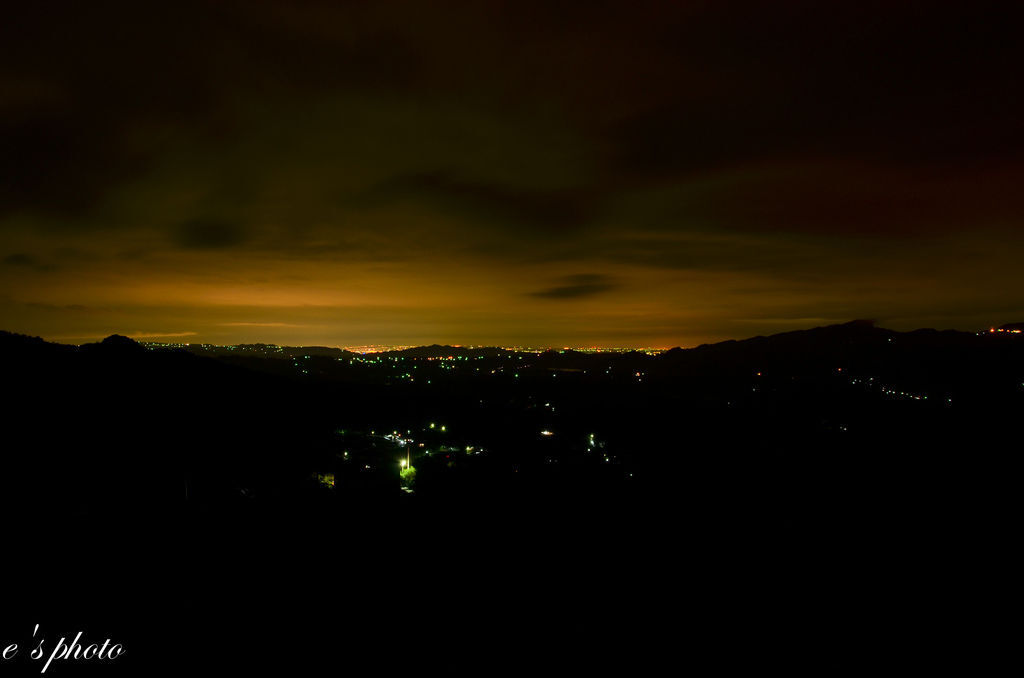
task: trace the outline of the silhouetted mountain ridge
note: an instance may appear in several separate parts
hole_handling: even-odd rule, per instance
[[[576,586],[572,606],[588,615],[581,634],[613,638],[640,617],[616,602],[658,598],[658,589],[638,596],[638,586],[666,581],[648,563],[674,564],[676,534],[685,534],[691,551],[717,554],[691,585],[707,594],[706,609],[723,610],[722,590],[744,600],[750,553],[765,554],[765,580],[779,583],[780,601],[765,620],[775,626],[788,609],[818,627],[824,580],[843,583],[825,602],[843,613],[826,628],[829,639],[880,625],[874,612],[848,615],[852,598],[905,596],[904,579],[865,579],[864,562],[890,562],[903,544],[933,537],[947,549],[952,532],[1004,539],[1017,493],[1012,465],[1024,394],[1024,341],[1017,335],[928,330],[896,332],[861,321],[669,351],[665,354],[552,351],[536,354],[434,345],[398,352],[394,356],[475,356],[473,361],[302,358],[279,354],[276,347],[218,353],[114,337],[78,348],[0,332],[6,394],[0,507],[45,529],[18,529],[22,555],[43,552],[58,571],[44,581],[61,581],[69,561],[85,583],[75,594],[142,605],[165,618],[171,609],[188,619],[248,618],[252,608],[277,618],[311,619],[319,611],[348,625],[340,633],[356,647],[372,641],[398,611],[416,631],[411,642],[447,655],[470,626],[506,638],[538,622],[534,611]],[[480,594],[491,580],[512,584],[508,601],[481,618]],[[12,577],[13,589],[65,598],[67,586],[26,586],[40,578]],[[403,492],[398,481],[403,459],[418,469],[412,494]],[[921,585],[922,606],[947,582],[942,576]],[[849,568],[819,573],[823,554],[832,554]],[[273,598],[309,604],[292,614]],[[386,433],[402,431],[417,444],[401,445]],[[806,583],[803,608],[794,608],[793,592]],[[907,626],[898,618],[891,633],[902,642]],[[138,584],[124,585],[128,570],[137,570]],[[366,624],[366,610],[380,612],[375,624]],[[359,614],[338,614],[338,600]],[[568,562],[561,574],[543,566]],[[913,577],[931,573],[932,558]]]
[[[31,347],[39,347],[50,344],[40,337],[0,330],[0,345],[5,349],[9,349]]]
[[[827,369],[875,369],[882,366],[917,365],[938,360],[972,348],[991,348],[991,341],[975,333],[950,330],[921,329],[905,332],[878,327],[871,320],[856,320],[851,322],[704,345],[689,349],[672,349],[660,357],[673,373],[711,374],[720,372],[724,375],[754,371],[774,370],[796,375]]]

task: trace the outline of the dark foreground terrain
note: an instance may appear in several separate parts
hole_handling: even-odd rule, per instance
[[[120,337],[76,348],[7,333],[0,335],[5,395],[2,444],[5,587],[2,640],[23,643],[24,651],[0,670],[39,672],[27,656],[35,623],[52,637],[83,629],[87,638],[113,637],[127,647],[123,658],[91,670],[97,675],[244,675],[269,668],[279,675],[460,671],[483,675],[508,672],[649,674],[668,666],[702,675],[765,669],[821,675],[912,672],[929,667],[984,669],[1013,633],[998,610],[1010,600],[1003,573],[1017,535],[1019,424],[1024,398],[1024,334],[935,332],[897,333],[861,322],[659,354],[518,353],[435,346],[377,355],[254,348],[144,346]],[[89,663],[51,665],[46,675],[86,675]]]

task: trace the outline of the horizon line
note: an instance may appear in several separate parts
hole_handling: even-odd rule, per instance
[[[374,343],[340,344],[309,343],[285,344],[256,340],[220,344],[207,341],[172,341],[189,337],[198,336],[199,332],[189,331],[160,333],[139,331],[128,333],[113,332],[109,334],[67,335],[46,337],[24,333],[8,331],[12,334],[38,338],[51,343],[80,346],[100,342],[112,336],[122,336],[141,344],[175,346],[200,346],[223,347],[254,345],[274,346],[281,348],[307,348],[316,347],[336,349],[361,354],[386,352],[438,346],[471,350],[492,348],[501,350],[530,352],[558,350],[591,351],[655,351],[664,352],[676,348],[686,349],[726,342],[773,336],[822,328],[856,324],[868,324],[878,329],[898,333],[908,333],[925,330],[961,332],[977,334],[1004,333],[1022,334],[1022,329],[1002,329],[1009,326],[1024,326],[1024,323],[1005,323],[1000,326],[991,325],[981,330],[940,329],[931,327],[922,327],[910,330],[894,330],[880,326],[872,319],[854,319],[848,321],[807,327],[768,334],[758,334],[724,339],[687,346],[680,344],[656,346],[651,345],[541,344],[465,344],[442,343],[435,341],[428,343]],[[86,340],[80,341],[63,342],[75,339]],[[171,341],[155,341],[163,338]]]

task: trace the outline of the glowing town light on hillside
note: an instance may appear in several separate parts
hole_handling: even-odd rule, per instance
[[[552,436],[553,434],[554,433],[548,430],[543,430],[539,433],[543,436]]]

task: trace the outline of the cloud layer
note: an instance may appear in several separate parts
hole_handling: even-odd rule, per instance
[[[1000,3],[715,3],[291,2],[201,3],[185,1],[162,7],[123,2],[15,7],[0,27],[0,145],[0,326],[52,337],[113,333],[195,332],[196,340],[338,344],[378,342],[688,344],[789,328],[805,319],[872,317],[889,326],[971,327],[1024,319],[1024,291],[1017,263],[1024,251],[1022,95],[1016,66],[1024,56],[1010,17]]]

